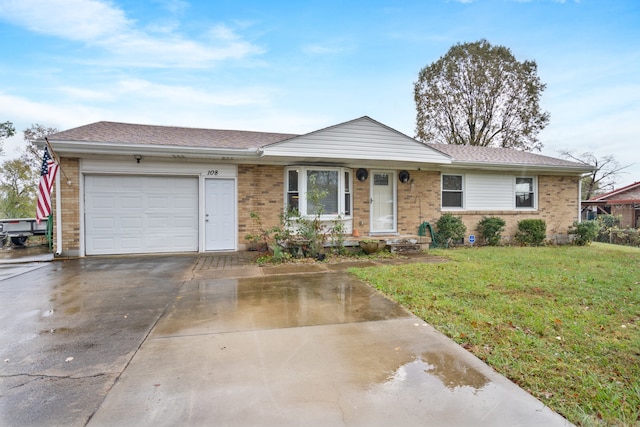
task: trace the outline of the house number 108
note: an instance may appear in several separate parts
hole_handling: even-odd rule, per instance
[[[210,176],[216,176],[220,173],[219,172],[218,170],[208,170],[208,171],[207,175]]]

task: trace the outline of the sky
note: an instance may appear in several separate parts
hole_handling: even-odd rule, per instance
[[[559,150],[571,150],[576,154],[590,152],[598,156],[612,155],[623,165],[632,165],[619,177],[617,188],[640,180],[640,0],[324,0],[320,1],[228,0],[0,0],[0,122],[12,121],[18,133],[4,142],[5,159],[15,156],[24,145],[22,131],[36,123],[63,130],[99,121],[304,134],[366,115],[411,137],[415,136],[415,106],[412,89],[421,69],[440,59],[455,44],[482,40],[509,48],[518,61],[532,60],[538,64],[538,76],[547,86],[541,97],[541,108],[550,113],[550,124],[541,132],[542,154],[559,157]]]

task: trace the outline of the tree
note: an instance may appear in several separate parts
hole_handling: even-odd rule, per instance
[[[518,62],[509,49],[502,46],[493,46],[484,39],[474,43],[456,44],[442,57],[420,71],[418,80],[414,85],[414,96],[417,112],[416,138],[422,141],[462,145],[493,146],[512,148],[528,151],[540,150],[542,146],[537,134],[549,123],[549,113],[541,111],[539,100],[546,85],[542,83],[537,75],[537,64],[533,61]]]
[[[34,124],[23,132],[27,144],[22,151],[19,158],[3,161],[0,173],[0,217],[20,218],[31,217],[35,216],[37,190],[39,182],[42,157],[34,142],[58,130],[38,124]]]
[[[37,123],[31,125],[31,127],[23,131],[23,139],[28,143],[23,154],[25,160],[32,166],[39,169],[41,165],[42,154],[40,152],[35,143],[36,140],[43,139],[47,136],[58,132],[58,129],[53,127],[47,127],[41,124]]]
[[[587,164],[592,166],[593,170],[586,176],[582,178],[581,185],[582,200],[588,200],[600,194],[613,190],[616,183],[616,179],[622,171],[632,165],[621,166],[613,155],[606,155],[599,158],[589,151],[581,154],[575,154],[570,150],[561,150],[560,155],[565,158]]]
[[[0,217],[7,218],[28,218],[35,216],[36,206],[36,194],[37,184],[34,186],[34,177],[38,177],[38,170],[34,170],[26,163],[21,159],[11,159],[3,162],[0,177],[0,192],[3,196],[0,200]]]
[[[3,123],[0,123],[0,155],[4,154],[3,153],[3,149],[2,144],[6,138],[8,138],[14,135],[15,133],[15,129],[12,122],[7,121]]]

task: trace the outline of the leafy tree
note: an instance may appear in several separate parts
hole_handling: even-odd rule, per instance
[[[422,141],[462,145],[493,146],[512,148],[528,151],[540,150],[542,146],[537,134],[549,123],[549,113],[541,111],[539,101],[542,91],[546,88],[537,75],[537,64],[533,61],[518,62],[509,49],[502,46],[493,46],[484,39],[476,42],[454,45],[444,56],[420,71],[418,80],[414,85],[414,97],[417,113],[416,138]]]
[[[590,165],[594,168],[592,172],[583,178],[581,183],[582,191],[582,199],[587,200],[605,192],[613,190],[616,183],[617,178],[623,170],[633,165],[631,164],[623,166],[617,161],[613,155],[606,155],[599,158],[589,151],[581,154],[575,154],[570,150],[561,150],[560,155],[565,158]]]
[[[8,138],[14,135],[15,133],[15,129],[12,122],[7,121],[3,123],[0,123],[0,155],[4,154],[3,153],[3,149],[2,144],[6,138]]]
[[[35,216],[36,206],[36,192],[37,186],[33,184],[34,178],[38,176],[38,170],[34,170],[26,163],[21,158],[3,161],[2,170],[0,174],[0,192],[3,196],[0,200],[0,217],[7,218],[28,218]]]
[[[36,146],[35,141],[57,131],[57,129],[35,124],[24,131],[24,139],[27,143],[23,149],[19,158],[14,159],[3,162],[0,172],[0,216],[15,218],[33,217],[35,213],[36,194],[39,181],[42,156]],[[5,125],[9,124],[12,132],[16,131],[10,123],[6,121]]]

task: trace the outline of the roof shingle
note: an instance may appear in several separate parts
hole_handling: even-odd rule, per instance
[[[429,143],[425,145],[449,155],[457,162],[467,162],[472,163],[483,162],[495,164],[516,165],[546,166],[565,167],[590,167],[585,164],[518,150],[505,148],[459,145],[439,144]]]
[[[222,130],[135,124],[102,121],[49,135],[48,139],[54,141],[70,141],[127,144],[141,144],[171,146],[210,148],[234,148],[239,149],[258,148],[271,143],[277,142],[297,136],[293,134],[227,130]]]
[[[210,129],[134,124],[102,121],[49,135],[48,139],[54,141],[143,145],[150,145],[222,149],[256,149],[299,136],[296,134]],[[588,169],[589,165],[513,149],[428,143],[424,145],[452,157],[454,163],[465,164],[484,163],[492,165],[522,165],[557,168]]]

